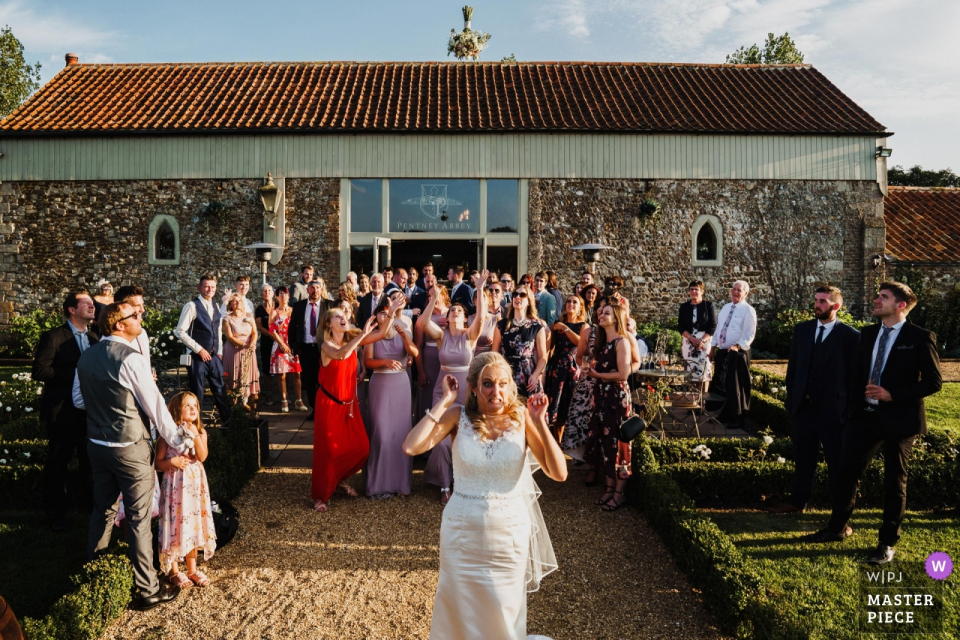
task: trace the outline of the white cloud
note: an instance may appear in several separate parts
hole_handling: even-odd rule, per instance
[[[587,19],[587,4],[582,0],[561,0],[563,1],[550,3],[541,13],[545,18],[538,23],[537,29],[542,31],[551,30],[557,30],[576,39],[587,39],[591,34]]]

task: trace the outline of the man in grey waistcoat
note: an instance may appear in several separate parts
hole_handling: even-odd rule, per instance
[[[138,609],[147,610],[177,597],[180,588],[167,584],[160,586],[154,564],[151,524],[151,511],[154,487],[154,450],[148,426],[153,423],[168,444],[183,455],[182,440],[153,378],[148,360],[133,346],[142,330],[140,313],[129,303],[115,303],[106,306],[99,318],[102,340],[84,351],[78,362],[73,392],[73,403],[77,408],[86,410],[88,447],[94,482],[94,507],[91,515],[88,538],[88,558],[93,559],[108,546],[117,509],[117,497],[122,495],[125,509],[130,559],[133,565],[135,583],[139,590]]]

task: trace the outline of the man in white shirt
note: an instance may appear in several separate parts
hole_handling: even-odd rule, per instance
[[[346,276],[346,281],[355,293],[359,290],[358,279],[357,274],[353,271],[349,271]]]
[[[230,418],[230,412],[223,375],[222,352],[222,316],[220,308],[213,301],[217,286],[216,278],[211,275],[203,275],[198,285],[199,295],[183,307],[175,332],[176,337],[193,352],[191,364],[188,370],[190,390],[202,401],[205,385],[209,384],[221,421],[225,423]]]
[[[114,296],[114,302],[130,304],[136,312],[140,314],[142,320],[145,313],[145,307],[142,288],[136,285],[127,285],[119,287]],[[150,348],[149,337],[145,329],[140,332],[134,341],[133,346],[142,355],[147,358],[148,362],[151,361],[151,352]]]
[[[714,359],[715,365],[714,383],[710,390],[725,396],[726,400],[720,419],[735,428],[742,427],[745,414],[749,411],[751,390],[750,361],[750,347],[756,335],[757,319],[755,309],[746,302],[750,289],[748,283],[741,279],[733,283],[731,290],[731,301],[722,307],[717,322],[718,331],[714,343],[717,348]]]
[[[177,431],[177,424],[167,410],[165,402],[151,375],[149,362],[132,346],[142,329],[141,314],[130,304],[113,303],[106,306],[100,317],[100,328],[104,338],[84,351],[78,362],[72,394],[73,405],[87,413],[88,453],[93,471],[94,501],[88,536],[88,559],[92,560],[108,547],[117,511],[117,495],[123,496],[128,531],[129,557],[133,566],[135,583],[139,590],[138,609],[146,610],[176,598],[180,588],[167,584],[160,586],[153,564],[154,558],[150,516],[155,479],[152,444],[148,424],[153,422],[163,439],[176,451],[184,455],[182,440]]]
[[[227,304],[234,293],[238,294],[243,298],[245,313],[252,318],[254,313],[255,308],[253,302],[247,298],[251,285],[251,278],[247,275],[240,275],[236,278],[235,285],[235,291],[227,289],[221,298],[222,301],[220,311],[223,316],[228,315]]]

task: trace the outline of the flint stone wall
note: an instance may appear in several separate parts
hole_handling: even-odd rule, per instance
[[[262,206],[257,189],[262,179],[241,180],[158,180],[83,182],[8,182],[0,185],[0,332],[13,315],[28,312],[38,307],[58,308],[68,291],[84,287],[92,289],[101,277],[117,286],[136,283],[144,288],[147,305],[162,309],[177,309],[196,295],[197,280],[204,273],[218,274],[221,288],[232,287],[237,274],[248,274],[253,282],[252,300],[258,299],[259,266],[252,251],[241,247],[263,240]],[[310,262],[334,289],[339,275],[340,214],[339,205],[340,179],[287,179],[285,201],[287,246],[278,265],[268,265],[268,280],[274,284],[290,284],[297,279],[300,264]],[[153,217],[160,214],[171,215],[180,223],[180,265],[148,265],[148,228]],[[211,219],[203,213],[209,203],[217,201],[227,206],[220,219]]]
[[[776,308],[809,304],[814,287],[824,282],[842,287],[850,312],[862,316],[875,274],[868,264],[875,254],[882,251],[885,239],[882,196],[876,183],[852,181],[587,180],[530,180],[528,271],[552,269],[558,273],[563,291],[578,280],[583,264],[581,253],[569,248],[585,242],[598,242],[615,248],[603,251],[595,272],[600,278],[612,274],[622,275],[633,315],[640,321],[675,319],[678,305],[687,299],[686,286],[694,278],[705,281],[708,300],[728,301],[730,283],[741,278],[751,284],[750,301],[761,315],[770,316]],[[692,267],[692,229],[696,220],[703,214],[715,215],[722,222],[723,261],[720,267]],[[643,223],[638,216],[640,204],[650,198],[661,203],[660,215]]]

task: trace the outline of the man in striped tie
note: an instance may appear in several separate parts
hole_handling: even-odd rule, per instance
[[[873,316],[881,322],[862,330],[858,358],[859,386],[863,394],[845,443],[840,463],[841,474],[831,516],[826,528],[802,538],[805,542],[823,543],[842,540],[852,533],[847,525],[855,506],[858,482],[877,452],[882,450],[884,459],[884,508],[877,549],[866,559],[871,564],[886,564],[893,559],[905,512],[908,465],[916,436],[927,433],[924,398],[939,391],[942,383],[935,334],[908,322],[907,316],[917,302],[917,297],[908,286],[897,282],[885,282],[880,285],[878,294],[873,303]]]

